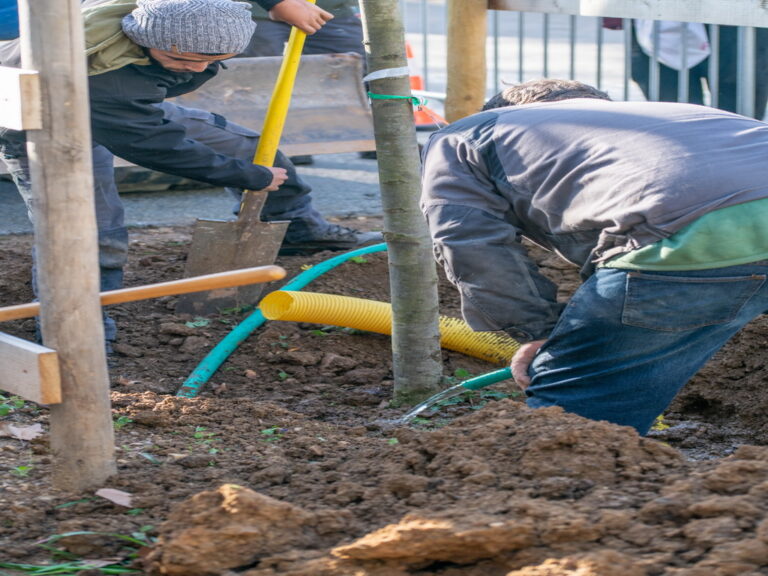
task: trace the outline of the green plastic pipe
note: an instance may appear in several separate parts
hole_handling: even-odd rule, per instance
[[[510,366],[492,372],[469,379],[461,383],[461,386],[470,390],[478,390],[498,382],[512,378],[512,374]]]

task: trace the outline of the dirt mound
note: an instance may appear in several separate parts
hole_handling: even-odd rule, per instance
[[[369,446],[378,452],[380,465],[364,469],[374,455],[334,460],[332,467],[294,460],[277,480],[262,481],[259,491],[229,485],[196,496],[179,506],[159,530],[160,540],[146,562],[150,573],[206,576],[251,566],[247,576],[285,575],[296,576],[453,573],[459,574],[533,574],[555,560],[549,574],[567,574],[571,569],[603,576],[614,575],[622,562],[632,566],[630,574],[755,574],[768,563],[768,448],[744,448],[719,464],[697,470],[672,448],[637,436],[633,430],[565,414],[558,409],[532,410],[505,399],[433,432],[400,429],[395,432],[396,443],[382,440]],[[264,496],[287,480],[283,501]],[[343,540],[376,524],[382,526],[348,543]],[[315,453],[314,463],[326,458]]]

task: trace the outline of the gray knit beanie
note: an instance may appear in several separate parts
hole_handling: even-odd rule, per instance
[[[138,0],[136,8],[122,20],[123,31],[132,41],[141,46],[160,50],[206,54],[215,54],[242,53],[248,45],[255,28],[248,3],[231,0]]]

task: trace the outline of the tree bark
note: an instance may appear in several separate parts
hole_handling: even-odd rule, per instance
[[[388,247],[392,311],[392,341],[395,388],[394,401],[400,404],[415,403],[439,391],[441,387],[442,363],[439,339],[439,317],[437,293],[437,274],[427,227],[419,208],[421,168],[413,112],[405,46],[405,34],[397,0],[360,0],[364,28],[366,55],[369,74],[379,73],[383,78],[370,80],[370,93],[397,98],[371,99],[384,218],[385,237]]]
[[[447,61],[447,83],[445,109],[447,121],[452,122],[480,111],[485,101],[487,72],[486,67],[486,47],[488,0],[448,0]]]
[[[58,352],[62,382],[62,403],[51,406],[50,425],[51,448],[54,456],[54,484],[61,489],[81,491],[99,486],[116,471],[113,430],[99,293],[99,278],[97,234],[93,197],[90,124],[82,20],[79,0],[22,0],[20,4],[21,46],[24,67],[40,71],[43,110],[41,131],[28,131],[28,145],[33,193],[38,292],[41,305],[41,324],[44,343]]]

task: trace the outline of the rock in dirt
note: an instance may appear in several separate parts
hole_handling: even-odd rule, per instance
[[[124,343],[118,343],[120,342],[112,344],[113,351],[118,354],[128,357],[133,358],[139,358],[143,356],[145,352],[141,348]]]
[[[635,565],[632,559],[622,554],[610,550],[571,556],[559,559],[549,559],[537,566],[527,567],[507,573],[505,576],[616,576],[620,574],[624,576],[647,576],[647,571]]]
[[[169,576],[216,576],[229,569],[252,564],[261,556],[309,544],[313,533],[308,527],[314,517],[300,508],[274,499],[237,485],[225,485],[216,490],[201,492],[177,507],[160,529],[160,538],[156,547],[146,560],[150,574]]]

